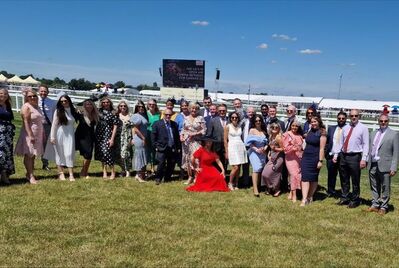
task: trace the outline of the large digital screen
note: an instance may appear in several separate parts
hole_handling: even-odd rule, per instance
[[[204,88],[205,82],[205,61],[201,60],[192,60],[170,59],[163,59],[163,86],[166,87],[194,88],[196,87],[200,88]]]

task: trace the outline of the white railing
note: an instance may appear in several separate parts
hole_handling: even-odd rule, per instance
[[[165,105],[166,99],[158,97],[142,95],[131,95],[115,94],[111,94],[110,97],[114,104],[118,103],[122,99],[127,100],[131,106],[129,107],[133,107],[136,101],[139,99],[145,102],[151,98],[155,98],[157,102],[160,109],[164,109]],[[62,89],[51,89],[49,95],[50,98],[56,99],[58,93],[63,92],[67,93],[71,98],[74,103],[82,102],[89,97],[94,94],[101,94],[101,92],[82,91],[78,91]],[[10,89],[9,94],[12,100],[12,106],[14,111],[19,112],[24,102],[23,96],[20,89]],[[322,110],[321,112],[324,124],[328,127],[330,125],[336,125],[336,117],[337,111],[329,110]],[[359,120],[363,123],[371,130],[374,130],[378,128],[377,119],[373,120]],[[284,120],[285,114],[285,107],[278,107],[278,117],[282,120]],[[395,130],[399,131],[399,123],[395,122],[390,122],[390,127]],[[298,115],[299,120],[305,122],[305,115]],[[228,104],[228,110],[230,113],[233,109],[232,104]]]

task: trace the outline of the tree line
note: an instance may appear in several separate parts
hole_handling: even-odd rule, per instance
[[[67,89],[86,91],[105,86],[106,84],[105,82],[97,82],[97,83],[87,80],[84,78],[72,79],[68,82],[58,77],[53,78],[55,79],[41,78],[36,77],[32,74],[27,74],[23,75],[18,76],[22,79],[24,79],[31,76],[37,80],[42,84],[45,84],[52,88],[69,88]],[[144,84],[140,84],[135,87],[131,85],[127,85],[124,81],[118,81],[113,84],[107,83],[108,88],[134,88],[138,90],[160,90],[160,89],[155,81],[152,86]],[[0,74],[3,74],[5,77],[10,78],[14,76],[15,74],[4,71],[0,71]]]

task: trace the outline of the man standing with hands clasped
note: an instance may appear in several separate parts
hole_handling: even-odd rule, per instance
[[[155,122],[152,129],[151,138],[156,152],[155,157],[158,162],[157,170],[155,174],[155,179],[156,185],[159,185],[163,178],[165,182],[171,179],[172,174],[179,154],[181,150],[181,146],[178,129],[177,123],[171,120],[173,113],[171,109],[166,109],[164,112],[164,118]]]
[[[339,143],[335,144],[333,150],[334,154],[333,161],[336,164],[340,155],[339,169],[342,176],[341,189],[342,187],[342,195],[340,201],[336,204],[341,205],[346,205],[350,208],[355,208],[360,205],[360,181],[361,169],[366,168],[366,160],[368,159],[369,147],[369,133],[367,127],[359,121],[359,110],[353,108],[350,113],[350,123],[343,128],[342,132],[342,136]],[[352,195],[350,192],[350,181],[352,178]]]
[[[48,95],[49,91],[47,86],[45,85],[41,85],[39,86],[39,90],[38,92],[40,97],[39,100],[39,107],[42,112],[44,117],[43,124],[44,129],[45,133],[44,147],[46,147],[48,137],[50,136],[51,126],[53,118],[53,116],[56,106],[56,101],[49,98],[48,99]],[[42,168],[45,170],[50,170],[48,166],[48,160],[42,157],[42,164],[43,164]],[[45,150],[47,148],[44,148],[44,152]]]
[[[390,199],[390,194],[391,178],[396,174],[398,166],[399,146],[399,133],[388,127],[389,123],[389,119],[388,116],[383,114],[379,118],[379,124],[380,128],[372,132],[370,136],[370,150],[368,163],[370,186],[372,194],[372,205],[366,210],[370,212],[376,212],[381,215],[385,215],[388,210],[388,203]]]

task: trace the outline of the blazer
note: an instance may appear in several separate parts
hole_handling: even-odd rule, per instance
[[[211,138],[215,139],[216,142],[214,144],[215,151],[219,151],[223,149],[224,149],[223,140],[224,142],[224,129],[221,123],[220,118],[218,115],[210,120],[206,135]],[[226,126],[228,122],[226,116]]]
[[[334,141],[334,135],[335,131],[338,126],[336,125],[332,126],[329,126],[327,130],[327,139],[325,149],[325,157],[330,159],[331,158],[334,156],[329,153],[333,151],[332,150]]]
[[[388,127],[384,136],[380,143],[380,147],[378,149],[378,156],[381,158],[377,162],[378,168],[381,172],[385,172],[396,171],[398,167],[399,147],[399,133],[395,131]],[[376,130],[371,133],[370,138],[369,154],[368,163],[368,167],[370,170],[371,166],[372,158],[371,153],[375,136],[378,130]]]
[[[152,128],[151,137],[155,150],[159,152],[164,152],[165,150],[168,146],[169,137],[168,136],[168,130],[166,125],[165,120],[159,120],[154,123]],[[181,144],[178,130],[178,126],[176,122],[172,121],[170,121],[170,125],[172,129],[174,141],[174,145],[173,149],[177,151],[181,149]]]

